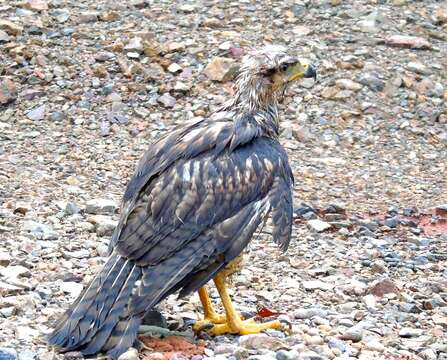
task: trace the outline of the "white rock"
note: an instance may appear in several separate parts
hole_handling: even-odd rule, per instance
[[[139,360],[139,355],[137,350],[133,348],[129,348],[126,352],[119,356],[118,360]]]
[[[318,280],[312,280],[308,281],[304,281],[303,283],[303,287],[306,289],[304,290],[314,290],[318,289],[323,290],[331,290],[333,289],[335,285],[333,284],[326,283],[322,281]]]
[[[317,219],[311,219],[313,220],[309,220],[307,223],[309,227],[317,232],[322,232],[330,228],[331,228],[332,225],[324,221]]]
[[[5,268],[0,270],[0,274],[3,278],[10,279],[16,279],[19,277],[28,277],[31,275],[30,270],[25,267],[20,265],[15,265],[17,266],[9,266]]]
[[[81,293],[83,289],[83,285],[75,282],[61,282],[59,286],[60,290],[71,295],[74,299],[75,298]]]

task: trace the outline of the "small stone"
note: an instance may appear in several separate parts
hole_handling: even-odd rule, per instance
[[[444,3],[444,4],[439,5],[436,10],[435,13],[436,22],[439,24],[446,24],[447,22],[447,4]]]
[[[184,4],[179,7],[179,10],[185,13],[191,13],[195,11],[196,11],[196,6],[192,4]]]
[[[19,360],[33,360],[37,355],[36,353],[30,350],[24,350],[18,354]]]
[[[17,89],[15,83],[11,80],[7,78],[3,78],[3,80],[0,80],[0,104],[4,105],[14,101],[17,99]]]
[[[176,99],[168,93],[165,93],[157,99],[157,101],[167,108],[171,108],[175,106],[176,102]]]
[[[123,49],[129,52],[133,52],[142,53],[144,50],[143,41],[141,37],[133,37]]]
[[[118,221],[112,219],[111,217],[103,215],[94,215],[89,218],[89,221],[95,225],[96,229],[96,233],[100,236],[111,236],[113,233],[118,223]]]
[[[185,49],[185,44],[181,42],[171,42],[167,44],[167,51],[171,53],[173,52],[177,52],[181,51]]]
[[[312,219],[307,222],[308,226],[312,229],[317,232],[322,232],[332,227],[332,225],[324,221],[317,219]]]
[[[48,5],[47,1],[43,0],[27,0],[23,5],[24,8],[29,9],[35,11],[39,11],[48,10]]]
[[[0,266],[1,266],[5,267],[9,265],[12,260],[12,259],[11,255],[6,252],[0,252]]]
[[[95,12],[83,12],[78,15],[78,24],[83,24],[97,22],[98,20],[98,14]]]
[[[36,121],[41,120],[43,119],[45,115],[46,107],[45,105],[42,105],[35,108],[27,113],[27,117],[31,120]]]
[[[372,351],[376,351],[381,353],[384,352],[385,348],[385,346],[377,340],[375,339],[371,339],[369,340],[364,342],[365,346],[366,349]]]
[[[274,351],[286,347],[284,343],[280,339],[273,337],[271,337],[265,334],[252,334],[250,335],[246,335],[240,336],[238,341],[240,346],[250,349],[255,349],[253,350],[262,349],[268,349]]]
[[[385,82],[379,78],[374,74],[370,73],[364,73],[359,77],[358,82],[366,86],[372,90],[378,92],[383,90],[385,86]]]
[[[217,345],[214,349],[214,353],[215,355],[224,354],[232,354],[236,351],[237,347],[236,345],[230,344],[219,344],[221,345]]]
[[[236,73],[238,68],[236,64],[235,60],[227,58],[219,57],[214,57],[211,61],[207,66],[204,71],[205,75],[210,79],[214,81],[224,82],[228,81],[232,79]]]
[[[384,39],[385,44],[392,46],[403,47],[415,49],[432,49],[432,44],[424,38],[411,36],[401,35],[391,35]]]
[[[432,349],[426,349],[417,354],[419,357],[425,360],[437,360],[439,359],[436,352]],[[447,20],[446,21],[447,23]]]
[[[49,226],[48,225],[37,222],[30,220],[26,222],[25,222],[23,226],[24,231],[29,231],[30,233],[38,238],[41,238],[47,240],[56,239],[58,238],[58,234]]]
[[[8,279],[16,279],[20,277],[28,277],[32,276],[30,270],[25,267],[20,265],[15,265],[17,266],[9,266],[0,270],[0,274],[3,278]]]
[[[337,81],[336,79],[336,84],[339,88],[354,91],[358,91],[362,89],[362,85],[349,79],[338,79]]]
[[[348,348],[347,344],[343,341],[339,339],[335,338],[333,338],[329,340],[328,343],[329,348],[334,349],[338,349],[341,353],[345,353],[346,352]]]
[[[177,73],[182,71],[182,67],[176,63],[172,63],[172,65],[171,63],[167,69],[169,72],[173,73]]]
[[[318,316],[324,318],[327,316],[327,311],[323,309],[314,307],[313,308],[301,309],[296,310],[294,313],[294,317],[297,319],[309,319],[315,316]]]
[[[375,310],[377,305],[377,303],[374,295],[370,294],[363,297],[363,301],[365,304],[368,310]]]
[[[354,342],[358,342],[362,340],[364,331],[363,327],[357,324],[346,330],[340,337],[344,340],[350,340]]]
[[[431,70],[425,65],[423,63],[417,62],[409,62],[406,67],[408,70],[418,74],[427,75],[431,74]]]
[[[65,115],[63,112],[57,111],[55,111],[51,113],[50,116],[51,121],[58,122],[64,120],[66,116]]]
[[[305,290],[311,290],[311,291],[319,289],[320,290],[331,290],[333,289],[335,285],[318,280],[311,280],[309,281],[303,281],[303,283],[302,284]]]
[[[386,294],[394,293],[397,294],[399,293],[399,289],[397,287],[392,281],[388,279],[384,279],[384,280],[379,281],[374,285],[370,288],[369,293],[374,295],[378,297],[382,297]]]
[[[139,360],[139,355],[137,350],[133,348],[129,348],[125,353],[121,354],[118,358],[118,360]]]
[[[12,348],[0,347],[0,360],[16,360],[18,359],[18,355],[16,350]]]
[[[91,214],[114,214],[118,208],[115,202],[115,201],[108,199],[98,198],[96,199],[92,199],[87,202],[86,205],[85,212]]]
[[[2,30],[0,30],[0,42],[7,42],[11,40],[10,36],[4,31]]]
[[[293,350],[289,351],[282,349],[276,353],[276,360],[298,360],[299,358],[299,354],[298,352]]]
[[[23,31],[23,27],[14,23],[14,22],[7,20],[0,19],[0,30],[2,30],[6,32],[7,34],[15,36],[20,35],[21,35]]]
[[[399,332],[399,336],[405,338],[418,337],[422,335],[423,334],[423,330],[414,328],[404,327]]]
[[[73,298],[77,298],[80,293],[81,293],[83,289],[83,285],[72,281],[68,282],[63,282],[59,284],[59,288],[62,292],[67,293]]]

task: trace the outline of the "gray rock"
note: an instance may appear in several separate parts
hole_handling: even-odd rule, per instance
[[[363,326],[361,326],[358,324],[356,324],[341,334],[341,339],[346,340],[350,340],[354,342],[358,342],[362,340],[364,332]]]
[[[26,222],[25,222],[23,226],[24,231],[29,231],[30,233],[38,238],[41,238],[45,240],[50,240],[57,239],[58,237],[58,233],[53,230],[50,226],[37,222],[30,220]]]
[[[370,73],[364,73],[359,77],[358,82],[368,87],[369,88],[373,91],[378,92],[383,90],[385,86],[385,82],[378,77],[374,74]]]
[[[165,93],[157,99],[157,101],[167,108],[172,108],[174,107],[176,103],[176,99],[168,93]]]
[[[408,70],[418,74],[424,75],[428,75],[431,74],[431,71],[427,66],[422,63],[418,62],[409,62],[406,67]]]
[[[118,207],[117,206],[115,202],[115,201],[108,199],[99,198],[95,199],[90,199],[86,204],[85,212],[91,214],[114,214]]]
[[[27,117],[31,120],[36,121],[41,120],[43,119],[45,115],[46,107],[45,105],[42,105],[35,108],[27,113]]]
[[[279,350],[276,354],[276,360],[298,360],[300,355],[299,354],[298,352],[293,350],[289,351],[282,349],[283,350]]]
[[[293,315],[297,319],[309,319],[315,316],[320,316],[318,317],[325,318],[327,315],[327,311],[323,309],[315,307],[304,309],[299,309],[295,311]]]

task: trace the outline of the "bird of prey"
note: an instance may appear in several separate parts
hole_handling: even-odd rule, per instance
[[[226,333],[245,334],[256,333],[269,328],[279,329],[283,325],[278,321],[259,323],[242,319],[233,307],[226,286],[226,277],[238,263],[238,258],[251,239],[258,226],[270,216],[273,229],[272,238],[283,250],[287,249],[291,237],[293,176],[285,151],[278,141],[279,133],[278,105],[290,83],[303,77],[316,77],[315,68],[288,54],[284,47],[268,46],[244,56],[235,85],[234,97],[205,119],[183,125],[152,144],[139,162],[136,172],[129,182],[123,198],[120,219],[110,242],[110,256],[104,266],[56,324],[54,330],[48,337],[48,343],[64,351],[79,351],[86,355],[101,353],[115,359],[132,346],[144,315],[169,295],[178,292],[181,297],[198,290],[206,318],[195,325],[195,330],[205,323],[214,325],[210,331],[214,335]],[[213,278],[226,314],[216,314],[204,285]]]

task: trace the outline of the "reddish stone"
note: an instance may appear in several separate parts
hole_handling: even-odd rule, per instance
[[[388,279],[385,279],[378,282],[373,286],[370,288],[369,293],[374,295],[378,297],[382,297],[386,294],[393,293],[397,294],[399,293],[399,289],[397,287],[392,281]]]

